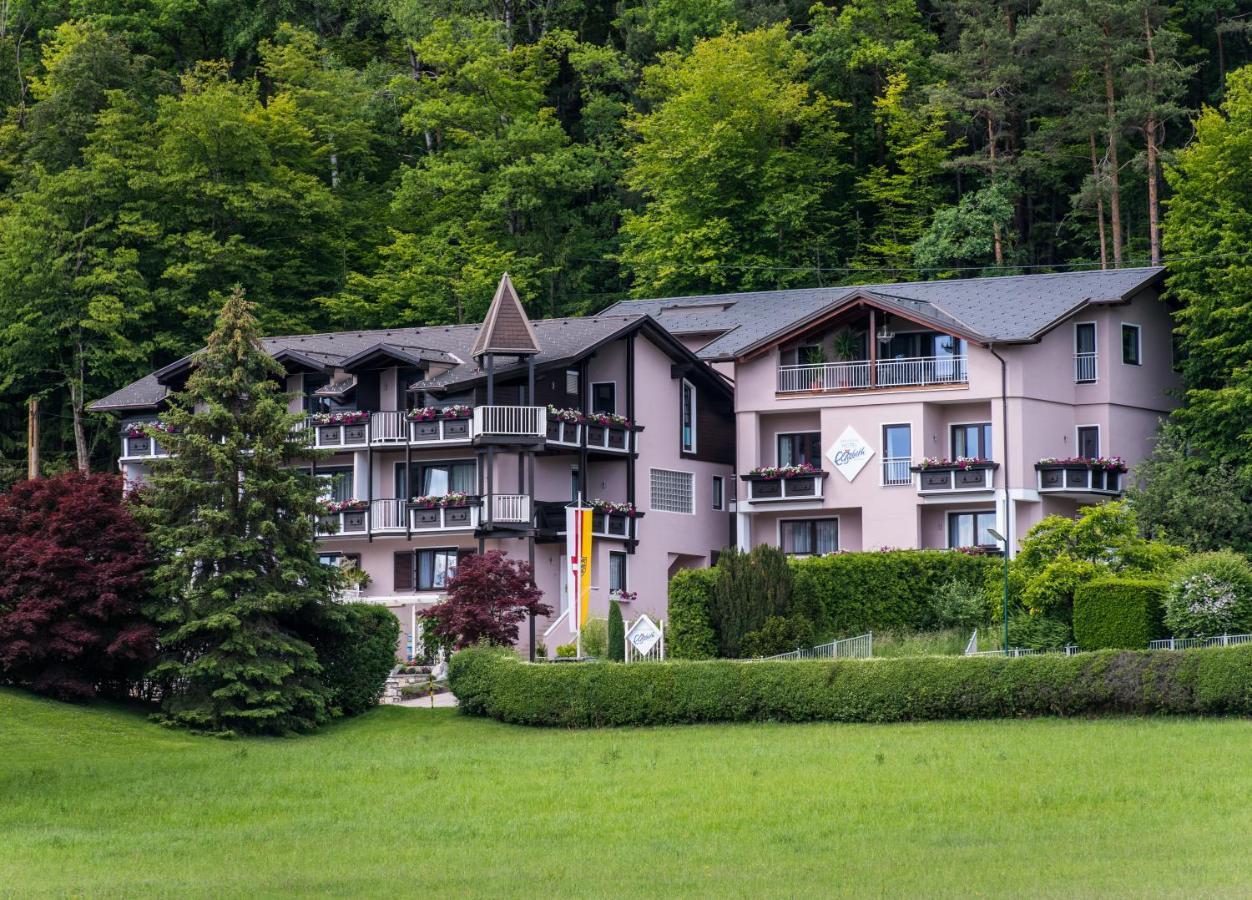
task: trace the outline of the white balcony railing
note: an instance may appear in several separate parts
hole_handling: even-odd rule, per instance
[[[407,502],[402,499],[377,499],[370,502],[370,510],[369,525],[371,533],[401,533],[407,530],[406,516]]]
[[[1074,355],[1074,379],[1076,383],[1095,383],[1098,379],[1098,355],[1094,352],[1079,352]]]
[[[779,366],[777,392],[782,393],[838,391],[911,386],[962,384],[968,383],[967,357],[941,356],[880,360],[873,364],[865,361]]]
[[[540,439],[546,435],[547,413],[545,407],[531,406],[480,406],[473,409],[473,425],[475,434],[492,437],[515,437]]]
[[[491,494],[490,501],[491,521],[505,523],[522,523],[527,524],[531,522],[531,501],[529,495],[519,494]]]
[[[882,484],[886,486],[895,486],[908,485],[912,482],[911,457],[885,457],[882,461]]]
[[[382,444],[404,444],[408,439],[408,424],[405,412],[395,411],[371,412],[369,435],[370,443],[375,445]]]

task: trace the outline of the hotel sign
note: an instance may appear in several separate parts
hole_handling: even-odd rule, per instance
[[[849,425],[831,447],[827,449],[826,456],[834,466],[849,482],[853,481],[862,469],[869,461],[874,452],[872,447]]]

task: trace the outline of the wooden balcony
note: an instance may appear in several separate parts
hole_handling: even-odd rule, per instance
[[[1037,488],[1040,493],[1080,497],[1086,495],[1116,496],[1122,493],[1125,473],[1119,470],[1077,464],[1053,463],[1037,463],[1035,467],[1037,478]]]
[[[997,462],[980,462],[966,465],[957,464],[934,466],[916,466],[911,469],[918,477],[918,492],[919,496],[985,492],[993,491],[994,473],[999,466]]]
[[[740,476],[748,485],[748,501],[753,503],[762,502],[807,501],[821,501],[823,496],[822,484],[829,473],[822,471],[814,473],[787,477],[773,477],[749,474]]]
[[[842,392],[928,386],[960,386],[968,383],[968,364],[965,356],[943,356],[879,360],[872,363],[867,360],[843,362],[778,366],[777,394]]]

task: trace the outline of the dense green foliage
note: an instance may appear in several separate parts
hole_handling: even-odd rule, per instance
[[[299,632],[325,616],[342,579],[339,568],[320,564],[314,537],[321,506],[319,482],[297,463],[310,457],[309,434],[297,428],[303,417],[288,412],[286,399],[277,386],[283,369],[260,346],[257,320],[238,289],[224,305],[204,352],[197,357],[184,391],[172,393],[159,436],[171,455],[154,462],[137,511],[148,532],[156,562],[149,616],[159,626],[160,657],[150,676],[159,684],[164,715],[169,722],[203,730],[283,733],[313,728],[326,719],[329,697],[314,650]]]
[[[586,898],[592,882],[611,884],[613,897],[823,896],[867,885],[889,897],[1003,896],[1015,885],[1047,885],[1050,894],[1070,896],[1244,896],[1252,892],[1246,834],[1252,829],[1246,719],[1125,717],[917,723],[903,727],[767,724],[644,729],[527,729],[438,709],[384,707],[300,741],[243,738],[225,743],[159,728],[132,711],[101,704],[75,708],[0,687],[0,776],[6,788],[0,811],[0,884],[15,897],[133,897],[161,893],[228,900],[296,894],[395,897],[413,893],[413,869],[397,863],[397,843],[377,836],[417,831],[434,818],[457,840],[431,840],[422,848],[421,893],[438,896]],[[641,817],[656,846],[683,848],[650,857],[644,879],[637,854],[622,852],[622,834],[639,833]],[[553,859],[596,859],[594,879],[582,865],[553,866]],[[577,760],[578,778],[553,760]],[[240,833],[264,833],[264,840],[239,840]],[[181,847],[177,865],[170,865],[169,847]],[[1030,809],[1030,815],[1007,816],[1005,809]],[[833,797],[842,823],[831,824]]]
[[[1252,714],[1252,647],[1190,651],[1099,651],[1091,654],[966,658],[923,657],[881,660],[743,662],[735,661],[675,662],[665,664],[530,666],[508,657],[471,650],[452,658],[449,681],[463,712],[517,724],[568,727],[638,726],[733,721],[855,721],[884,722],[1039,715],[1084,715],[1116,713],[1242,715]]]
[[[610,599],[607,626],[607,658],[611,661],[624,661],[625,655],[625,625],[619,601]]]
[[[1186,553],[1182,548],[1165,542],[1146,539],[1140,533],[1135,511],[1122,501],[1081,508],[1077,517],[1049,516],[1037,523],[1024,538],[1010,567],[1010,644],[1042,650],[1056,650],[1072,641],[1075,595],[1082,586],[1094,580],[1110,576],[1141,577],[1161,577]],[[988,585],[989,596],[998,597],[1002,588],[997,582]],[[991,604],[996,616],[1001,616],[999,600]]]
[[[1169,589],[1165,602],[1165,623],[1174,637],[1207,637],[1219,634],[1252,632],[1252,566],[1244,556],[1228,549],[1196,554],[1186,559],[1171,571]]]
[[[501,3],[400,0],[241,4],[215,0],[8,0],[0,11],[0,482],[16,480],[24,399],[42,397],[48,466],[104,464],[114,449],[113,423],[83,416],[85,403],[196,348],[230,286],[243,284],[267,333],[471,321],[483,313],[500,270],[510,270],[534,313],[555,315],[597,310],[630,294],[876,281],[1027,265],[1128,264],[1154,255],[1158,197],[1178,192],[1164,225],[1165,247],[1179,259],[1179,295],[1199,309],[1190,324],[1188,380],[1197,391],[1226,389],[1222,346],[1238,346],[1213,330],[1246,287],[1246,262],[1209,268],[1205,256],[1243,253],[1248,195],[1245,154],[1250,34],[1238,1],[974,0],[856,0],[816,4],[757,0]],[[1197,147],[1182,154],[1167,186],[1159,171],[1191,136],[1190,117],[1221,101],[1224,109],[1203,113]],[[1209,415],[1205,433],[1236,440],[1239,403],[1225,422]]]
[[[1168,584],[1162,580],[1108,577],[1096,579],[1080,586],[1075,592],[1074,607],[1074,633],[1077,644],[1082,650],[1111,649],[1144,649],[1151,640],[1163,637],[1163,600]]]
[[[711,659],[717,655],[717,644],[710,618],[711,596],[718,576],[714,568],[680,570],[669,581],[668,592],[667,655],[675,659]]]
[[[351,716],[358,715],[376,706],[387,678],[396,662],[396,652],[400,631],[398,618],[387,607],[365,603],[346,603],[336,605],[320,618],[316,628],[303,630],[303,635],[313,648],[321,668],[321,680],[328,692],[328,707],[332,714]]]
[[[979,586],[1000,569],[1000,559],[938,550],[896,550],[881,552],[845,553],[794,562],[795,590],[803,605],[820,611],[818,620],[826,631],[841,637],[877,630],[900,628],[926,628],[955,623],[937,621],[934,609],[934,598],[951,582]]]
[[[793,573],[788,557],[778,548],[762,544],[745,553],[733,548],[724,549],[714,570],[717,576],[710,596],[709,617],[720,656],[734,658],[744,655],[743,643],[748,636],[762,628],[768,618],[776,617],[804,616],[805,612],[794,599],[792,589]]]

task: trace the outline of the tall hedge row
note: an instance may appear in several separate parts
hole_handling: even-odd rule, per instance
[[[714,658],[717,653],[717,645],[710,614],[712,593],[717,582],[716,569],[684,569],[675,574],[669,584],[669,593],[667,633],[667,653],[671,658],[697,660]]]
[[[841,636],[873,630],[932,627],[930,601],[941,586],[954,580],[982,586],[992,570],[998,571],[1003,562],[997,557],[976,556],[944,550],[900,550],[896,551],[847,553],[800,560],[793,563],[795,568],[794,591],[797,603],[821,610],[823,626]]]
[[[1110,713],[1244,715],[1252,714],[1252,646],[1185,651],[1106,651],[1068,656],[955,658],[929,657],[873,660],[755,662],[721,661],[617,664],[534,665],[490,651],[466,650],[452,657],[450,683],[463,712],[518,724],[563,727],[629,726],[742,721],[822,721],[883,722],[1052,715],[1071,716]]]
[[[850,553],[791,561],[793,579],[792,606],[815,613],[814,625],[821,631],[843,636],[874,630],[933,627],[932,597],[945,585],[954,580],[979,587],[999,571],[1000,559],[938,550],[902,550],[898,551]],[[709,659],[717,655],[717,642],[710,612],[718,581],[717,569],[681,570],[669,583],[668,655],[678,659]]]
[[[1144,649],[1150,641],[1164,636],[1163,605],[1168,585],[1164,580],[1107,577],[1093,580],[1079,586],[1074,593],[1074,635],[1079,646],[1085,650],[1112,648]]]
[[[306,637],[315,649],[322,671],[320,677],[328,692],[330,706],[335,714],[350,716],[358,715],[376,706],[383,690],[385,682],[395,664],[400,628],[399,619],[385,606],[366,603],[343,603],[331,607],[331,614],[315,628],[307,629]]]

